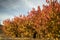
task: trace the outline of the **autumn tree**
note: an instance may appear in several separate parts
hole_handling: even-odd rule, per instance
[[[43,9],[41,10],[39,5],[36,11],[35,8],[32,8],[32,9],[28,14],[27,16],[22,16],[21,14],[18,18],[17,16],[15,17],[11,20],[7,20],[3,21],[4,26],[3,24],[4,27],[3,28],[5,33],[11,37],[25,37],[38,38],[60,38],[60,29],[59,31],[60,27],[60,5],[57,0],[47,0],[45,1],[49,4],[47,5],[43,5]]]

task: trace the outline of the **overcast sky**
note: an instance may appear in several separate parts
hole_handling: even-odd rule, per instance
[[[33,7],[37,9],[37,7],[39,4],[42,9],[42,5],[47,3],[44,1],[46,0],[0,0],[0,22],[1,22],[6,19],[10,18],[10,19],[14,17],[15,16],[19,16],[20,14],[27,15],[28,11],[30,11]]]

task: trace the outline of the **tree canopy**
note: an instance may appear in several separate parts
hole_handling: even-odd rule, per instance
[[[50,5],[43,5],[43,9],[41,10],[39,5],[37,10],[34,9],[36,8],[32,8],[32,9],[28,14],[27,16],[21,16],[21,15],[18,17],[14,17],[12,20],[8,19],[3,21],[4,26],[3,24],[4,27],[3,28],[4,34],[5,32],[7,36],[12,37],[29,37],[33,38],[35,34],[35,38],[60,38],[60,2],[59,4],[57,0],[52,0],[54,1],[50,0],[48,4]],[[46,1],[47,1],[48,0],[46,0]]]

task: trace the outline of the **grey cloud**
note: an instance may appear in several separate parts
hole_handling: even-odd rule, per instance
[[[32,7],[38,8],[37,7],[38,5],[42,5],[40,1],[42,0],[0,0],[0,20],[3,20],[7,18],[11,18],[15,16],[15,15],[19,15],[19,13],[25,14],[26,15],[28,11],[32,9]]]

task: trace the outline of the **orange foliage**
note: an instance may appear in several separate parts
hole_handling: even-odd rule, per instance
[[[15,37],[31,37],[34,36],[34,33],[37,32],[37,35],[41,35],[39,37],[43,36],[42,37],[50,37],[50,36],[53,37],[56,36],[54,32],[56,32],[58,30],[59,31],[59,28],[58,27],[57,24],[59,24],[60,25],[60,22],[59,22],[60,21],[60,4],[57,1],[49,1],[50,2],[49,5],[43,5],[43,9],[41,11],[40,6],[38,6],[38,9],[36,11],[35,8],[32,8],[32,11],[29,12],[29,14],[27,16],[23,16],[22,15],[20,17],[14,17],[12,21],[8,20],[3,21],[4,27],[5,29],[3,30],[8,31],[6,32],[7,34],[12,36],[13,33],[13,38],[15,36]],[[12,34],[9,34],[10,32],[12,32]],[[58,21],[57,23],[56,21]],[[10,28],[10,30],[8,28]],[[13,29],[12,31],[11,29]],[[57,29],[56,31],[55,29]],[[53,34],[54,36],[52,36]],[[52,5],[52,4],[54,4]],[[16,27],[14,28],[14,27]],[[51,29],[53,29],[51,30]],[[47,0],[46,0],[47,1]],[[58,15],[59,14],[59,15]],[[11,28],[10,27],[11,27]],[[7,29],[8,29],[8,30]],[[54,34],[53,33],[54,33]]]

